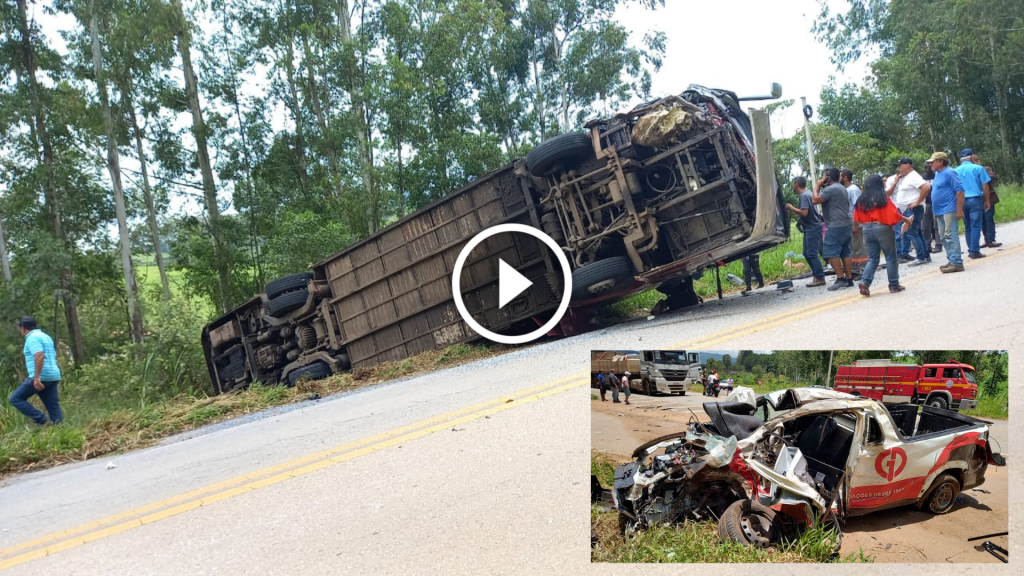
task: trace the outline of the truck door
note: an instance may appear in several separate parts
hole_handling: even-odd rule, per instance
[[[854,445],[851,451],[851,457],[856,460],[852,465],[853,473],[847,487],[848,505],[851,514],[855,515],[888,504],[893,493],[893,484],[903,473],[906,463],[906,454],[897,444],[896,438],[887,438],[874,415],[861,413],[861,417],[864,424],[863,430],[854,436]]]
[[[941,383],[941,375],[940,368],[936,366],[926,365],[923,369],[916,391],[917,396],[914,400],[923,402],[931,390],[943,387]]]

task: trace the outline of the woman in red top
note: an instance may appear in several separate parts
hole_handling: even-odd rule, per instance
[[[854,220],[862,225],[864,240],[869,256],[859,284],[860,293],[865,296],[870,296],[870,286],[882,252],[885,253],[890,293],[902,292],[905,288],[899,284],[898,257],[895,242],[895,233],[893,226],[902,222],[902,233],[907,232],[913,218],[903,216],[885,193],[882,177],[874,174],[866,179],[864,188],[855,205]]]

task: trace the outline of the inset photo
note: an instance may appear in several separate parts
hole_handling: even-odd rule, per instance
[[[591,561],[596,562],[848,562],[947,563],[1008,562],[1008,355],[1007,351],[919,350],[596,350],[591,352]]]

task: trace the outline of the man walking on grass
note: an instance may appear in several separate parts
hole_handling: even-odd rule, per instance
[[[961,181],[964,191],[963,213],[965,236],[968,247],[969,258],[975,259],[984,257],[980,250],[980,242],[984,221],[984,214],[991,208],[990,187],[991,178],[983,167],[973,162],[973,150],[965,147],[960,154],[960,164],[955,170]]]
[[[23,350],[28,377],[9,397],[10,404],[41,427],[47,423],[47,417],[27,400],[33,395],[38,395],[48,413],[50,422],[57,425],[64,419],[58,398],[58,389],[61,375],[52,338],[37,328],[36,320],[31,317],[24,317],[17,324],[19,331],[25,339]]]
[[[899,263],[908,263],[911,267],[931,263],[930,252],[921,233],[922,222],[925,218],[924,202],[930,190],[930,186],[913,167],[913,162],[910,158],[904,157],[897,162],[897,175],[886,192],[902,215],[914,220],[905,234],[901,232],[902,225],[894,226]],[[916,260],[910,257],[911,246],[915,250]]]
[[[942,239],[949,262],[939,268],[942,273],[951,273],[964,271],[958,234],[958,220],[963,217],[964,195],[964,188],[956,171],[950,168],[948,156],[945,152],[935,152],[930,159],[935,175],[932,186],[932,199],[938,235]]]
[[[811,270],[813,280],[806,287],[826,286],[824,271],[820,255],[822,248],[822,217],[814,206],[812,199],[812,194],[807,188],[807,181],[805,177],[799,176],[793,181],[793,190],[798,196],[799,207],[795,207],[791,204],[786,204],[786,209],[798,215],[797,227],[803,234],[803,255]]]
[[[812,198],[813,203],[822,205],[823,215],[827,228],[824,240],[824,255],[830,262],[836,273],[836,280],[827,290],[832,291],[853,286],[851,261],[852,249],[852,234],[853,222],[850,212],[849,195],[846,189],[840,182],[840,170],[834,167],[826,170],[825,175],[816,184]]]

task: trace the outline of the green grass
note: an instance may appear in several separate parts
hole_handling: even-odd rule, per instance
[[[591,473],[597,477],[603,486],[612,486],[616,464],[606,457],[596,452],[591,452]]]
[[[717,522],[689,522],[668,526],[658,526],[624,537],[619,529],[617,512],[605,510],[601,504],[591,506],[591,528],[598,538],[598,545],[591,550],[591,562],[640,563],[681,563],[704,562],[760,563],[797,562],[873,562],[873,558],[865,555],[862,549],[838,558],[831,558],[837,536],[830,530],[821,526],[805,531],[798,540],[767,549],[748,547],[735,542],[722,540],[717,536]],[[612,485],[615,464],[601,454],[591,452],[591,473],[597,476],[603,487]]]
[[[314,395],[325,397],[331,394],[369,386],[397,378],[457,365],[501,353],[507,348],[458,345],[439,351],[431,351],[400,361],[383,363],[373,367],[335,375],[322,380],[300,382],[293,388],[255,383],[243,391],[208,398],[203,392],[164,394],[145,388],[120,388],[113,390],[71,377],[61,385],[61,404],[66,417],[62,425],[38,428],[5,401],[0,405],[0,477],[147,446],[166,436],[280,405],[307,401]],[[111,371],[103,372],[110,379],[120,366],[109,360]],[[41,408],[36,396],[29,400]],[[6,397],[12,390],[0,390]]]
[[[1024,219],[1024,184],[1004,184],[999,186],[998,191],[1000,202],[996,205],[995,214],[997,223],[1004,223]]]

